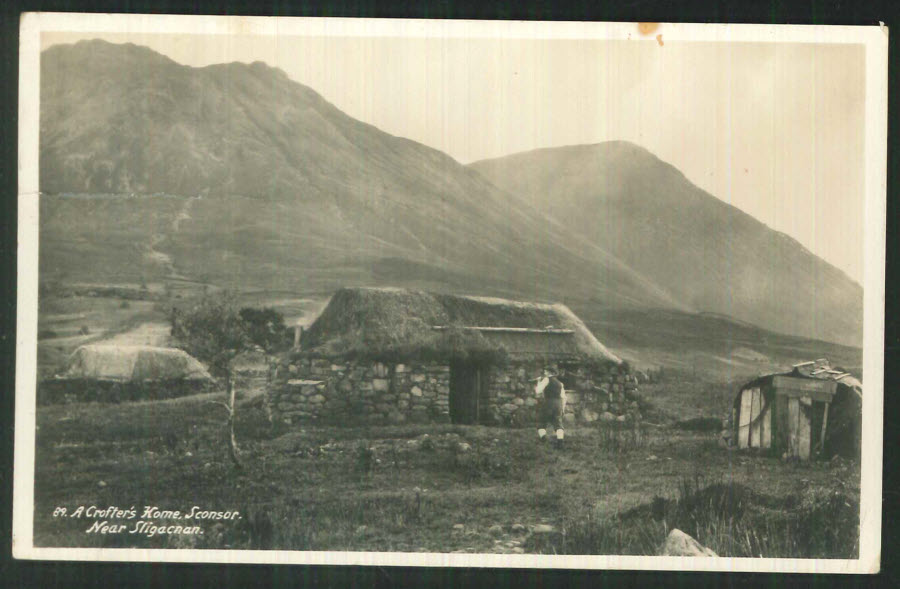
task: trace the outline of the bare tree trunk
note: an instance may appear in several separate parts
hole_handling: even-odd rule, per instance
[[[226,385],[229,398],[228,407],[229,450],[229,454],[232,461],[238,469],[243,468],[239,458],[239,450],[237,445],[234,431],[235,417],[235,390],[231,372],[229,371],[226,376]]]

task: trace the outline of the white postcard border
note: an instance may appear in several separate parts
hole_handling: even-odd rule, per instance
[[[15,443],[13,515],[13,557],[20,559],[162,562],[494,567],[836,573],[875,573],[880,567],[883,411],[887,110],[887,27],[778,25],[682,24],[663,23],[649,36],[641,35],[635,23],[615,23],[308,18],[30,13],[22,16],[20,30],[18,251]],[[654,43],[658,34],[667,41],[806,43],[858,43],[866,46],[866,64],[864,358],[865,390],[863,409],[859,559],[713,558],[607,555],[577,556],[478,554],[162,549],[53,548],[33,547],[36,361],[37,357],[39,89],[41,32],[68,31],[237,35],[295,35],[349,37],[443,36],[448,37],[559,39],[590,38]]]

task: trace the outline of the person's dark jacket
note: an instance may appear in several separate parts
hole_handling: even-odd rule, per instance
[[[543,391],[544,399],[557,399],[561,398],[563,389],[563,384],[555,377],[550,377],[546,386]]]

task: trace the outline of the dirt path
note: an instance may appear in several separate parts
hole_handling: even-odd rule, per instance
[[[184,278],[176,270],[174,261],[170,255],[156,249],[156,248],[167,240],[169,236],[163,232],[158,232],[151,235],[145,256],[150,260],[164,268],[167,275],[173,278]],[[181,222],[191,219],[191,211],[195,202],[202,197],[197,196],[186,199],[181,209],[171,223],[170,230],[173,233],[177,233]]]
[[[168,324],[160,322],[147,322],[140,324],[129,330],[101,340],[95,343],[110,345],[135,345],[168,346],[170,338],[170,330]]]

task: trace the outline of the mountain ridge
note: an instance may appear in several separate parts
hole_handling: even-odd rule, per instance
[[[589,149],[607,145],[621,145],[640,152],[652,157],[661,164],[671,169],[686,181],[696,186],[706,194],[727,206],[737,213],[745,215],[762,224],[781,238],[789,240],[798,247],[803,249],[811,255],[822,259],[849,280],[862,287],[859,281],[844,270],[817,255],[793,236],[772,226],[737,206],[699,187],[679,169],[672,164],[664,160],[646,148],[629,140],[619,139],[583,144],[571,144],[549,147],[542,147],[513,153],[501,156],[483,158],[466,163],[465,165],[477,169],[484,166],[489,166],[491,162],[502,160],[506,158],[531,154],[537,155],[558,150],[572,150]],[[502,185],[497,187],[503,189]]]
[[[841,270],[818,257],[789,235],[771,228],[749,214],[693,185],[683,173],[642,147],[623,140],[591,144],[538,149],[468,164],[498,186],[552,218],[565,221],[571,230],[596,243],[697,311],[721,313],[768,329],[856,345],[861,344],[862,288]]]

